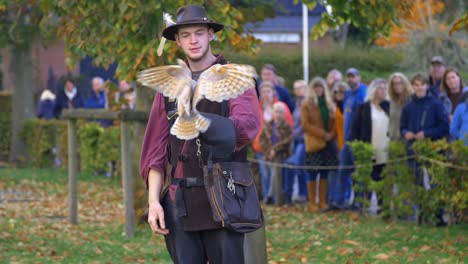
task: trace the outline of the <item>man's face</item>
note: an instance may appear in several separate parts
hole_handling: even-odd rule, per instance
[[[214,33],[213,29],[209,29],[206,25],[191,25],[189,26],[184,26],[179,28],[178,32],[175,36],[176,44],[182,49],[188,60],[196,62],[204,59],[210,50],[210,42],[213,38]]]
[[[431,66],[431,77],[435,80],[441,80],[445,71],[445,67],[443,64],[439,63],[432,63]]]
[[[347,82],[351,89],[354,90],[359,86],[360,82],[360,76],[352,74],[348,74],[347,77]]]
[[[93,91],[97,93],[101,91],[103,86],[103,83],[100,81],[96,79],[92,81],[92,87]]]
[[[305,95],[305,89],[304,85],[300,84],[294,84],[294,92],[295,96],[300,97],[301,97]]]
[[[267,68],[263,68],[261,72],[261,79],[264,81],[269,81],[275,83],[276,83],[276,75],[273,70]]]
[[[427,84],[424,83],[418,80],[417,80],[412,83],[414,84],[412,84],[415,91],[416,96],[421,98],[422,97],[426,96],[427,90]]]
[[[332,88],[333,84],[339,81],[342,81],[342,76],[339,74],[335,72],[335,73],[332,72],[328,74],[327,79],[327,83],[330,89]]]

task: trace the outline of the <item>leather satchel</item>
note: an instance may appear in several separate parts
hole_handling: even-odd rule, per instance
[[[203,168],[204,174],[204,184],[213,214],[214,220],[222,225],[223,227],[236,232],[243,233],[253,232],[263,226],[264,220],[262,211],[251,171],[248,163],[242,162],[224,162],[213,164],[209,161]]]

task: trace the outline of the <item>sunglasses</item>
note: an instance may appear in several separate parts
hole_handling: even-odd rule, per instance
[[[335,94],[344,94],[344,91],[336,90],[332,92]]]

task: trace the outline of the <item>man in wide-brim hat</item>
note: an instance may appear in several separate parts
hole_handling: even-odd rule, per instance
[[[203,173],[197,153],[198,149],[197,140],[181,140],[169,133],[173,120],[170,114],[175,108],[175,104],[158,92],[154,100],[144,139],[140,164],[140,173],[147,185],[149,206],[148,222],[154,233],[164,234],[167,247],[172,260],[177,263],[244,263],[243,245],[244,234],[230,231],[222,227],[220,223],[214,221],[212,213],[203,183]],[[233,99],[219,103],[204,99],[197,104],[197,110],[210,114],[211,124],[207,131],[201,134],[201,162],[206,165],[207,150],[206,145],[212,145],[215,149],[219,146],[232,146],[232,148],[221,148],[221,151],[227,151],[232,160],[246,161],[246,152],[245,147],[257,134],[260,128],[260,117],[258,109],[258,101],[255,89],[249,89],[243,94]],[[215,64],[225,64],[226,62],[222,56],[212,54],[210,44],[216,32],[223,29],[223,25],[216,23],[208,18],[203,7],[192,5],[181,7],[177,12],[175,24],[168,26],[163,32],[164,37],[177,43],[186,56],[186,61],[192,73],[192,79],[197,81],[202,72]],[[166,195],[163,189],[164,182],[170,182]],[[165,174],[168,161],[172,168],[169,173]]]

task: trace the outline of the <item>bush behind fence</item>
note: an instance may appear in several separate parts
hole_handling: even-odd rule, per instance
[[[358,141],[351,143],[356,165],[362,165],[357,167],[352,176],[355,183],[353,187],[356,192],[362,192],[362,196],[357,197],[358,202],[362,204],[364,208],[369,208],[369,202],[368,195],[374,190],[382,200],[382,216],[395,220],[413,216],[422,223],[435,224],[440,221],[441,213],[449,215],[449,221],[453,223],[463,221],[465,212],[468,207],[468,182],[466,178],[468,174],[468,148],[462,140],[449,143],[445,140],[432,141],[428,140],[415,142],[411,147],[415,154],[411,156],[407,156],[407,148],[404,143],[396,142],[391,142],[389,148],[389,160],[401,160],[397,162],[388,163],[382,171],[382,181],[373,181],[371,177],[372,167],[369,163],[372,159],[373,151],[371,144]],[[421,180],[425,170],[429,178],[429,188],[425,187],[415,175],[414,169],[419,171]],[[417,166],[412,166],[411,159],[415,159]]]
[[[80,170],[84,172],[102,174],[111,173],[115,175],[120,175],[120,131],[118,127],[112,127],[104,128],[95,122],[78,121],[77,128],[78,151],[80,162]],[[46,167],[59,166],[65,169],[68,165],[68,155],[67,122],[60,120],[45,120],[33,119],[26,122],[22,130],[21,135],[27,146],[28,153],[27,164],[36,167]]]

